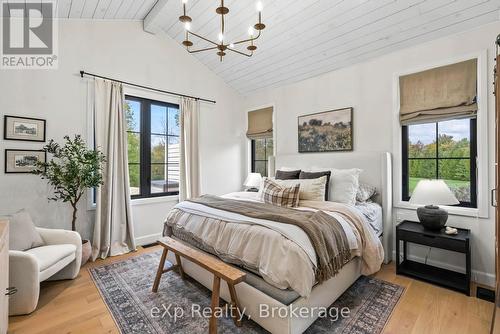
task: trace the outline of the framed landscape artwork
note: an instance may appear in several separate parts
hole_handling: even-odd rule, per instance
[[[5,149],[5,173],[29,173],[35,170],[37,161],[46,162],[46,151],[42,150],[25,150]]]
[[[298,117],[298,150],[300,153],[313,152],[353,151],[353,125],[352,121],[353,113],[353,108],[343,108],[329,111],[306,115]]]
[[[7,140],[33,141],[38,142],[45,142],[46,121],[42,119],[29,118],[25,117],[10,116],[6,115],[4,118],[4,139]]]

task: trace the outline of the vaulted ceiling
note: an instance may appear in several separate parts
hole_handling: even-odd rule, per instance
[[[256,44],[259,48],[251,59],[230,52],[221,64],[214,50],[193,55],[241,93],[249,93],[262,88],[279,86],[305,79],[409,46],[499,20],[500,0],[262,0],[264,5],[263,20],[267,27]],[[58,17],[73,18],[117,19],[144,19],[145,30],[152,32],[163,31],[180,43],[184,38],[183,25],[177,20],[181,12],[181,0],[57,0]],[[226,40],[231,41],[246,37],[248,28],[257,22],[255,6],[256,0],[225,0],[225,5],[231,10],[226,17]],[[188,14],[193,18],[192,31],[216,40],[220,27],[220,16],[215,13],[219,0],[188,0]],[[206,42],[192,39],[196,47],[207,46]]]

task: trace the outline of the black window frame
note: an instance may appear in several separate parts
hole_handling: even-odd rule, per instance
[[[251,172],[254,173],[256,169],[255,168],[256,162],[264,162],[265,164],[266,175],[261,175],[264,176],[268,176],[268,159],[264,160],[260,159],[256,159],[255,144],[256,139],[252,139],[251,142]],[[274,153],[274,139],[272,138],[261,138],[265,140],[264,145],[264,156],[268,158],[267,145],[267,141],[272,139],[273,143],[273,152],[271,153]]]
[[[180,106],[176,104],[130,95],[125,95],[125,101],[135,101],[140,103],[140,126],[139,130],[140,138],[140,159],[139,163],[132,163],[128,162],[128,165],[139,165],[140,180],[139,185],[139,194],[130,196],[133,199],[150,198],[166,196],[174,196],[179,195],[179,191],[171,191],[156,193],[151,193],[151,170],[152,166],[159,163],[151,163],[151,135],[159,135],[167,137],[167,146],[169,137],[181,137],[178,135],[172,135],[168,134],[168,114],[166,119],[167,125],[167,134],[157,134],[151,132],[151,106],[156,105],[168,108],[173,108],[180,109]],[[127,128],[127,133],[139,133],[135,131],[129,131]],[[168,184],[168,174],[165,178]],[[169,165],[168,160],[167,161],[166,165]]]
[[[429,122],[436,124],[436,156],[431,158],[409,158],[409,134],[407,125],[402,126],[402,201],[410,201],[409,190],[409,160],[436,160],[436,177],[439,178],[439,161],[453,159],[464,160],[469,159],[470,163],[470,190],[471,202],[461,202],[455,206],[459,207],[474,208],[478,208],[477,203],[477,118],[471,118],[469,131],[470,135],[470,157],[439,157],[439,145],[438,141],[439,135],[439,122]]]

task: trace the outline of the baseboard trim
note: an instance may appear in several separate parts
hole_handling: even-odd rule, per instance
[[[471,277],[472,281],[489,287],[495,287],[495,276],[494,274],[476,270],[472,270]],[[463,267],[452,265],[448,263],[443,262],[430,259],[427,259],[427,264],[442,268],[459,272],[465,273],[465,268]],[[408,259],[415,261],[421,262],[425,262],[425,258],[412,255],[408,255]],[[396,253],[394,249],[392,258],[394,262],[396,258]]]
[[[162,236],[161,232],[156,234],[153,234],[142,236],[135,238],[136,245],[139,246],[150,244],[155,242],[159,240]]]

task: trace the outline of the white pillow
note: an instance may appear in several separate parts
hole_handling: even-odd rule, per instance
[[[302,179],[280,180],[274,179],[273,181],[279,185],[283,187],[292,187],[297,184],[301,185],[300,186],[299,195],[300,200],[325,201],[325,190],[327,178],[328,177],[324,176],[319,178],[313,179]]]
[[[349,169],[340,169],[324,168],[314,167],[312,171],[315,172],[331,170],[329,197],[329,201],[337,202],[351,205],[355,205],[356,201],[356,195],[358,191],[359,187],[359,176],[362,170],[357,168]]]

